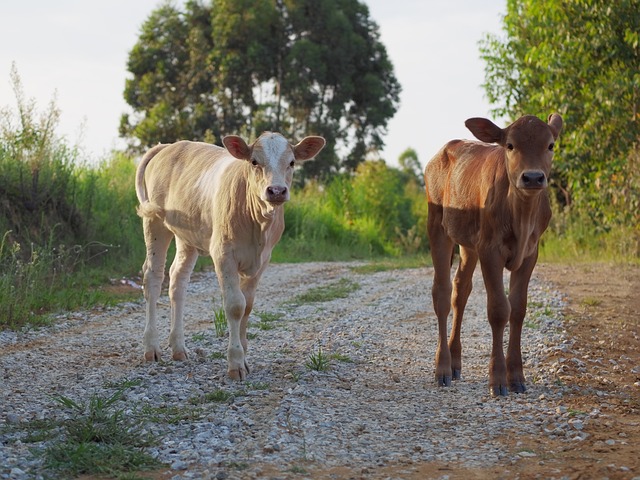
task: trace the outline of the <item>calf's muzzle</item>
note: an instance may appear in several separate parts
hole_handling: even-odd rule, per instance
[[[518,188],[527,189],[540,189],[548,187],[548,182],[546,174],[540,170],[529,170],[522,172],[518,180]]]
[[[283,203],[289,200],[289,191],[286,186],[273,185],[266,187],[265,198],[269,203]]]

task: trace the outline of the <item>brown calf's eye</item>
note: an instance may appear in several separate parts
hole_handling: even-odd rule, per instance
[[[515,148],[514,147],[513,144],[509,143],[507,145],[507,149],[511,151]]]
[[[553,151],[554,149],[554,143],[551,143],[548,148],[549,148],[550,151]]]

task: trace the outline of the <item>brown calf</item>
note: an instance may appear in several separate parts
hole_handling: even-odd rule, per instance
[[[520,393],[526,391],[521,354],[521,330],[526,311],[528,283],[538,257],[538,243],[549,222],[551,215],[547,189],[555,142],[562,127],[562,117],[553,113],[546,124],[535,116],[525,116],[503,129],[484,118],[471,118],[464,123],[481,142],[456,140],[448,142],[430,161],[424,169],[428,203],[428,233],[435,272],[432,293],[439,331],[435,374],[438,385],[449,386],[452,379],[459,379],[461,372],[461,350],[460,331],[465,306],[472,287],[472,274],[479,259],[487,294],[487,309],[493,340],[489,371],[489,386],[491,395],[507,395],[507,389]],[[450,273],[455,244],[460,245],[460,262],[452,285]],[[508,320],[510,327],[506,362],[503,350],[503,333]],[[504,267],[511,271],[509,293],[507,297],[503,284]],[[447,342],[447,320],[451,307],[454,311],[451,334]]]

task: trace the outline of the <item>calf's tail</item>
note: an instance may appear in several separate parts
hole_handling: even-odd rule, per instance
[[[156,216],[160,218],[164,218],[164,209],[158,205],[149,201],[145,183],[145,170],[152,158],[167,145],[159,144],[148,151],[141,160],[137,168],[135,182],[136,194],[140,204],[137,208],[137,214],[141,217],[152,217]]]

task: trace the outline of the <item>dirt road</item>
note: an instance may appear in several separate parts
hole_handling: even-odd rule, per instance
[[[226,338],[215,337],[212,312],[221,305],[220,294],[213,273],[195,274],[190,287],[186,322],[188,362],[142,363],[143,302],[133,302],[103,311],[63,314],[56,326],[40,332],[0,334],[0,427],[63,414],[50,398],[53,393],[80,400],[107,393],[127,381],[132,384],[124,398],[129,409],[163,412],[149,421],[148,432],[160,441],[150,452],[168,466],[153,474],[153,478],[367,478],[506,478],[591,478],[630,479],[640,476],[638,448],[640,441],[639,269],[599,265],[574,267],[539,265],[532,283],[523,346],[528,392],[496,400],[488,395],[487,372],[490,338],[481,279],[476,276],[463,327],[463,379],[449,388],[437,388],[433,378],[436,326],[430,299],[432,272],[429,268],[373,271],[354,263],[312,263],[271,266],[262,280],[251,319],[249,361],[253,371],[245,384],[226,380]],[[14,435],[0,435],[0,478],[8,478],[19,469],[29,478],[42,467],[30,450],[44,447],[44,443],[23,443]],[[300,301],[301,295],[313,291],[343,292],[323,299]],[[160,319],[163,338],[168,338],[168,299],[163,297],[164,310]],[[320,355],[330,363],[326,372],[309,368]]]

